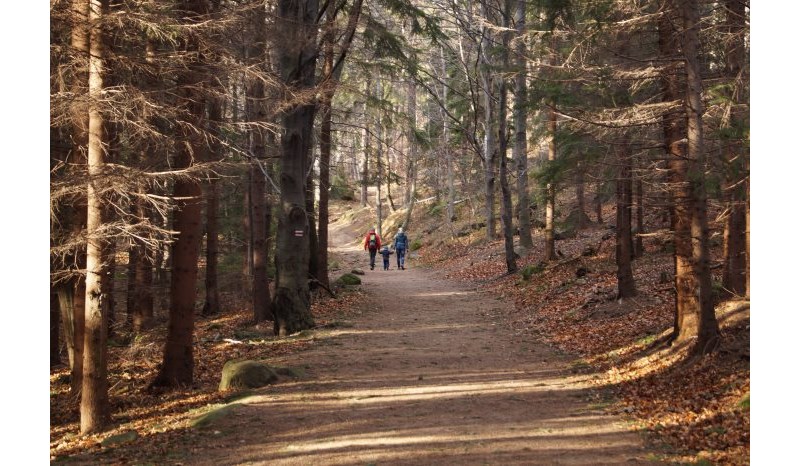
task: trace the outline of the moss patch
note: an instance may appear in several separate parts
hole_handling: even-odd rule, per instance
[[[348,286],[358,285],[361,284],[361,279],[354,274],[350,273],[346,273],[338,278],[336,281],[337,284]]]

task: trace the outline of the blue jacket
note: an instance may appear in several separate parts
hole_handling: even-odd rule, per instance
[[[394,245],[395,249],[407,249],[407,245],[408,241],[406,234],[402,232],[396,235],[394,239]]]
[[[391,254],[393,254],[394,253],[387,248],[385,246],[383,250],[382,248],[379,252],[383,257],[384,259],[388,259]]]

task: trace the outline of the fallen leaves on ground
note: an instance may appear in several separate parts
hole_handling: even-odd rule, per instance
[[[574,370],[594,374],[593,382],[601,393],[611,387],[618,399],[607,409],[633,418],[634,428],[645,430],[651,443],[665,461],[692,463],[705,460],[715,464],[749,464],[750,436],[749,301],[730,301],[716,306],[722,334],[721,346],[712,355],[690,360],[685,350],[664,345],[671,331],[674,319],[674,293],[672,287],[673,255],[658,236],[644,240],[645,253],[632,263],[638,294],[633,298],[618,300],[613,230],[594,225],[578,233],[577,237],[556,242],[558,260],[542,264],[544,240],[541,233],[534,237],[534,249],[517,261],[518,273],[507,274],[502,240],[487,242],[478,236],[483,229],[447,248],[429,248],[422,253],[422,260],[448,278],[467,282],[514,305],[506,308],[507,320],[520,335],[534,336],[566,352],[576,355]],[[712,251],[712,259],[719,260],[720,249],[718,245]],[[526,280],[521,271],[527,267],[531,277]]]
[[[231,394],[217,392],[223,365],[230,359],[273,359],[315,344],[313,338],[276,338],[272,332],[272,321],[253,325],[248,303],[231,296],[224,296],[223,308],[232,310],[220,316],[198,317],[195,323],[194,382],[190,387],[158,393],[148,391],[148,385],[155,378],[162,355],[165,333],[165,322],[140,335],[114,335],[109,350],[109,388],[113,428],[100,434],[79,436],[79,402],[69,394],[69,367],[51,368],[50,397],[50,461],[66,458],[104,464],[129,464],[132,459],[165,458],[165,446],[192,441],[192,433],[186,430],[187,423],[208,406],[223,402]],[[320,293],[312,305],[312,311],[318,328],[333,325],[360,309],[364,294],[358,290],[349,290],[338,293],[335,299]],[[134,429],[139,437],[129,443],[108,448],[101,445],[102,440]]]

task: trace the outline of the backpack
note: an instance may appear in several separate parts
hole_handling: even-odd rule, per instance
[[[372,233],[374,234],[370,234],[368,244],[370,249],[372,250],[377,249],[377,238],[376,234]]]

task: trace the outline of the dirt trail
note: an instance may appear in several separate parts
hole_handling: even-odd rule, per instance
[[[368,307],[347,326],[319,333],[312,349],[272,362],[279,365],[308,367],[306,376],[296,381],[277,384],[239,402],[232,415],[222,419],[202,436],[201,445],[184,455],[185,464],[358,465],[499,464],[650,464],[640,436],[626,430],[623,420],[603,413],[589,403],[583,377],[569,375],[570,360],[501,324],[499,301],[458,285],[435,278],[433,272],[417,267],[412,258],[406,270],[368,270],[366,253],[351,245],[338,251],[367,270],[362,284],[370,293]],[[332,230],[333,244],[342,244],[355,237],[352,231]]]

